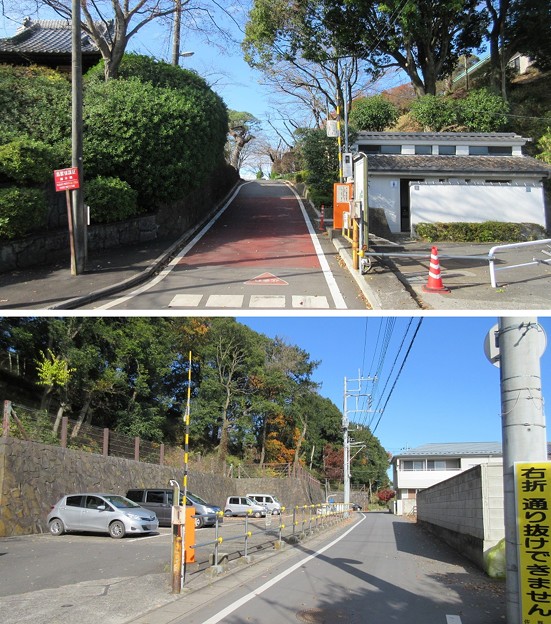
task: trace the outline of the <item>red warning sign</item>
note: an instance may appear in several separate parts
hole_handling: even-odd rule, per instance
[[[289,283],[285,281],[270,273],[266,272],[252,279],[245,282],[246,285],[268,285],[285,286]]]

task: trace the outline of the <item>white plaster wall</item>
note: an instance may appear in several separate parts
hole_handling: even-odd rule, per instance
[[[454,184],[444,183],[432,184],[420,183],[410,185],[411,211],[411,225],[422,223],[449,222],[473,222],[496,221],[520,223],[535,223],[545,227],[545,206],[542,186],[479,184]]]
[[[370,176],[368,184],[368,199],[370,208],[377,208],[384,209],[388,224],[392,233],[398,233],[401,231],[400,210],[400,183],[399,178],[383,177]]]

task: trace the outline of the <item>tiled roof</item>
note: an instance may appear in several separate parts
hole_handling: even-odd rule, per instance
[[[528,139],[514,133],[478,133],[456,132],[380,132],[360,131],[357,136],[356,143],[362,144],[369,143],[373,143],[377,144],[382,142],[386,143],[398,141],[404,143],[413,144],[417,142],[429,142],[435,144],[444,143],[465,144],[473,144],[477,143],[490,144],[496,143],[519,144],[524,145]]]
[[[23,25],[12,38],[0,39],[0,51],[27,54],[47,53],[52,54],[71,54],[71,20],[41,20],[33,21],[26,19]],[[84,31],[82,37],[82,53],[98,53],[98,48]]]
[[[368,156],[368,171],[375,172],[423,173],[459,175],[488,174],[504,175],[515,174],[526,174],[549,177],[551,176],[551,166],[539,160],[526,156],[473,156],[421,155],[399,155],[376,154]]]
[[[464,443],[430,443],[412,449],[408,449],[394,455],[393,459],[399,458],[432,457],[443,457],[452,456],[456,457],[471,456],[502,456],[502,446],[501,442],[466,442]]]

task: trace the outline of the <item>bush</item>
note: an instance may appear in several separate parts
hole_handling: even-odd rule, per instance
[[[47,213],[47,205],[43,191],[39,189],[8,187],[6,188],[0,188],[0,237],[10,239],[16,238],[22,236],[44,224]]]
[[[213,91],[189,86],[176,89],[156,87],[137,78],[112,80],[106,83],[90,84],[85,95],[85,128],[84,147],[86,158],[86,173],[91,176],[113,176],[126,180],[138,193],[140,204],[145,207],[179,199],[203,184],[223,161],[223,151],[227,134],[227,111],[221,99]]]
[[[382,95],[377,96],[367,97],[356,100],[352,103],[352,108],[349,117],[350,124],[358,130],[373,131],[382,131],[386,128],[395,124],[399,116],[399,112],[398,108]]]
[[[445,241],[454,242],[477,242],[481,243],[506,242],[521,242],[527,240],[533,240],[539,237],[545,238],[545,230],[540,226],[534,225],[528,228],[524,224],[489,221],[480,223],[457,222],[445,223],[420,223],[415,226],[416,235],[429,242]]]
[[[414,120],[423,126],[425,131],[439,132],[454,127],[457,122],[457,114],[454,101],[449,98],[442,96],[435,96],[428,94],[414,101],[411,105],[410,113]]]
[[[131,188],[128,183],[118,178],[97,176],[99,177],[87,182],[84,188],[84,200],[91,208],[91,217],[93,222],[98,223],[105,223],[124,220],[132,217],[138,215],[137,192]]]
[[[42,184],[53,180],[53,170],[61,167],[60,151],[42,142],[31,139],[20,138],[0,146],[0,177],[4,177],[14,182],[23,184],[28,183]]]

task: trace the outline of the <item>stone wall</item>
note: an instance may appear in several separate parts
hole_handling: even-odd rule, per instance
[[[503,469],[501,464],[479,465],[472,468],[422,491],[417,494],[417,520],[419,524],[438,536],[485,570],[485,554],[504,537]]]
[[[223,167],[218,171],[209,184],[191,193],[184,199],[165,205],[159,206],[154,212],[122,222],[90,225],[87,230],[89,251],[99,251],[134,244],[138,244],[157,239],[175,240],[206,218],[240,178],[233,167]],[[58,197],[53,197],[45,231],[31,234],[19,239],[0,241],[0,273],[35,266],[42,266],[59,262],[70,262],[70,253],[67,220],[67,209]]]
[[[47,532],[46,517],[51,507],[64,493],[89,491],[125,494],[128,489],[135,487],[169,487],[169,479],[183,480],[183,471],[168,467],[111,457],[11,438],[0,438],[0,537]],[[275,479],[234,479],[217,474],[209,474],[190,471],[188,478],[189,490],[196,493],[211,503],[223,506],[227,496],[252,492],[264,492],[276,495],[286,507],[323,502],[323,490],[315,487],[311,483],[291,478]]]

